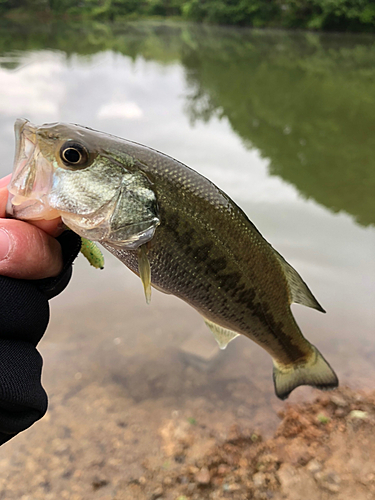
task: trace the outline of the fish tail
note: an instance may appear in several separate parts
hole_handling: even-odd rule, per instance
[[[335,373],[328,363],[314,346],[312,346],[312,354],[306,361],[296,363],[292,365],[282,365],[273,359],[274,366],[273,373],[273,377],[276,395],[282,400],[286,399],[295,388],[302,385],[308,385],[323,390],[328,390],[337,387],[339,382]]]

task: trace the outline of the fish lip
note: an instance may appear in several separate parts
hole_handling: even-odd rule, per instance
[[[52,174],[52,167],[46,163],[46,161],[41,154],[38,143],[38,127],[26,119],[16,119],[14,127],[16,143],[13,173],[8,188],[9,194],[6,207],[6,213],[7,217],[23,219],[33,219],[56,218],[56,213],[53,218],[46,196],[49,194],[47,188],[51,181],[50,168]]]
[[[14,199],[14,194],[9,193],[7,202],[6,207],[6,218],[13,218],[23,220],[38,220],[45,219],[45,220],[57,218],[60,215],[56,214],[52,215],[52,212],[46,207],[42,200],[34,199],[26,199],[19,205],[14,205],[12,200]],[[51,215],[48,217],[49,212]]]
[[[23,129],[27,123],[32,123],[28,120],[23,118],[18,118],[15,123],[14,125],[14,129],[16,138],[18,138],[21,136]],[[35,125],[34,128],[36,128]]]
[[[29,196],[31,192],[35,175],[35,170],[30,164],[34,158],[37,145],[36,130],[38,128],[26,119],[17,119],[14,126],[16,143],[15,148],[15,154],[13,172],[12,178],[10,182],[8,190],[14,195],[21,195],[25,197]]]
[[[31,190],[29,186],[32,174],[32,168],[29,168],[29,173],[25,175],[29,166],[30,161],[33,156],[35,149],[36,140],[35,135],[36,128],[28,119],[18,118],[14,124],[15,140],[16,141],[15,148],[14,166],[11,180],[8,187],[9,193],[6,208],[6,217],[19,217],[19,211],[13,203],[14,203],[18,196],[26,199],[26,193]],[[29,129],[27,134],[25,128]],[[34,137],[34,141],[30,140]]]

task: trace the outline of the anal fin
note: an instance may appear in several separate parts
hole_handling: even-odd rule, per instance
[[[220,348],[221,349],[225,349],[230,341],[236,338],[239,334],[233,331],[226,329],[215,323],[205,318],[204,317],[205,324],[209,327],[213,334]]]

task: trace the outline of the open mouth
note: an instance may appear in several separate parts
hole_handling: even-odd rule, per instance
[[[53,172],[52,167],[48,161],[44,158],[39,149],[37,135],[37,127],[25,119],[18,119],[15,124],[16,147],[14,164],[14,168],[11,181],[8,187],[9,195],[6,210],[7,216],[22,219],[52,219],[60,216],[54,210],[49,207],[48,198],[52,183]]]

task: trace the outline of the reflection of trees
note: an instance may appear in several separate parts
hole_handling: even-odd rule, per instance
[[[294,35],[269,35],[248,33],[237,45],[223,42],[223,38],[214,40],[202,38],[199,49],[184,59],[192,92],[188,109],[192,119],[208,119],[213,113],[226,116],[234,129],[243,139],[245,143],[258,148],[264,156],[270,158],[270,173],[279,175],[296,186],[304,196],[311,197],[335,211],[343,210],[354,215],[359,222],[367,225],[375,222],[375,147],[373,137],[375,126],[374,106],[375,102],[375,45],[359,39]],[[220,40],[221,48],[212,46]]]
[[[50,49],[64,52],[68,55],[74,54],[91,55],[101,51],[110,50],[135,58],[140,54],[147,59],[156,59],[161,62],[168,62],[180,59],[182,50],[183,41],[180,37],[182,30],[178,27],[167,27],[161,24],[149,23],[108,24],[96,22],[87,23],[81,21],[68,23],[47,23],[43,25],[33,26],[20,24],[0,23],[0,54],[7,54],[17,51]]]
[[[361,37],[272,33],[220,28],[144,23],[112,26],[100,24],[78,25],[47,26],[37,32],[21,30],[0,29],[0,53],[18,50],[48,48],[86,55],[110,49],[134,58],[138,56],[164,63],[179,61],[184,65],[190,90],[186,103],[186,111],[192,120],[209,120],[213,115],[226,117],[248,147],[256,147],[264,157],[270,158],[270,173],[279,175],[296,186],[303,195],[311,198],[335,211],[343,210],[355,216],[360,223],[366,225],[375,223],[375,150],[373,138],[375,126],[374,106],[375,102],[375,45],[372,38]]]

